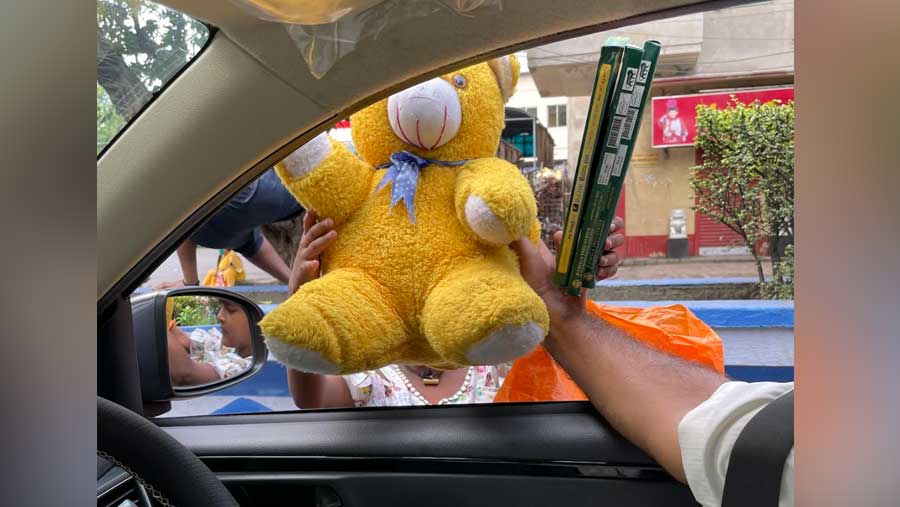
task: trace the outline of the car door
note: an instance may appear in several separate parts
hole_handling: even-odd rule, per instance
[[[690,490],[670,477],[646,455],[616,434],[587,402],[360,409],[160,419],[158,424],[197,454],[229,488],[242,505],[345,505],[349,506],[406,505],[462,506],[469,505],[696,505]]]

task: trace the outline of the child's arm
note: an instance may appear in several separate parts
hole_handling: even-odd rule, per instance
[[[335,241],[337,234],[330,220],[324,219],[318,222],[315,211],[308,211],[304,217],[300,243],[293,263],[289,286],[289,294],[293,295],[302,285],[319,277],[320,271],[320,255]],[[287,368],[287,377],[289,389],[296,406],[305,409],[320,408],[353,407],[354,401],[346,384],[341,376],[307,373]]]
[[[527,236],[535,236],[539,229],[536,225],[537,209],[533,193],[527,181],[515,166],[503,160],[495,158],[487,158],[470,161],[461,169],[456,182],[455,195],[456,212],[459,220],[481,240],[491,245],[505,245],[517,239]]]
[[[331,140],[323,133],[313,139],[278,163],[275,167],[277,173],[286,187],[306,209],[314,209],[321,218],[331,218],[337,224],[342,223],[360,207],[367,197],[371,187],[371,179],[374,172],[373,168],[352,153],[341,143]]]

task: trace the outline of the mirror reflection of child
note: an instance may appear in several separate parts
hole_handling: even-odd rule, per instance
[[[177,325],[176,321],[171,318],[171,310],[167,307],[168,319],[167,335],[170,378],[174,386],[187,386],[200,385],[228,378],[247,370],[252,363],[252,345],[249,322],[246,313],[239,305],[224,299],[220,299],[221,307],[216,317],[221,327],[208,330],[198,328],[189,333]]]
[[[233,348],[238,355],[243,358],[247,358],[253,356],[250,324],[247,315],[243,308],[236,303],[225,299],[220,299],[221,307],[217,314],[217,318],[222,334],[222,344],[228,347]]]
[[[666,103],[666,112],[658,119],[658,123],[663,130],[663,139],[664,143],[669,144],[686,143],[688,138],[688,130],[684,121],[680,118],[676,100],[670,98]]]

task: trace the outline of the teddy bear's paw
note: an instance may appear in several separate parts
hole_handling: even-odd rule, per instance
[[[522,325],[507,325],[493,332],[484,339],[470,347],[465,357],[471,364],[484,365],[495,365],[511,361],[527,354],[543,341],[544,335],[543,329],[536,322],[529,322]]]
[[[295,151],[286,157],[283,162],[286,169],[296,178],[301,178],[305,176],[321,164],[324,159],[331,153],[331,143],[327,135],[323,133],[317,136]]]
[[[481,239],[495,245],[506,245],[513,241],[513,238],[502,221],[496,216],[485,201],[480,197],[476,195],[469,195],[466,201],[465,208],[465,214],[468,225]]]
[[[265,341],[268,348],[277,361],[291,368],[304,372],[320,374],[337,374],[341,371],[338,366],[327,359],[319,352],[295,345],[290,344],[274,338],[266,337]]]

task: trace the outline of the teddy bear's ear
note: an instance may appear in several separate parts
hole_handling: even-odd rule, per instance
[[[513,94],[519,77],[520,67],[519,63],[514,55],[510,55],[493,59],[488,62],[488,63],[496,78],[500,88],[501,94],[505,103]]]

